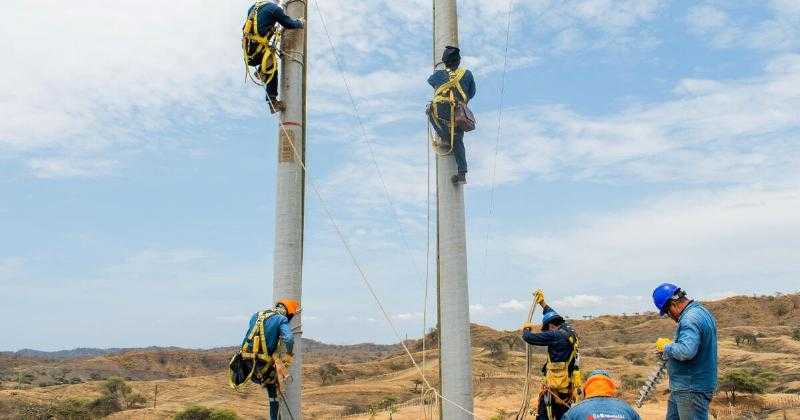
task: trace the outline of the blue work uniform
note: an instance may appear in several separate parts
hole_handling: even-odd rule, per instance
[[[443,142],[448,143],[451,135],[450,128],[451,109],[449,103],[436,103],[439,120],[432,124],[438,136]],[[467,173],[468,169],[465,148],[463,141],[464,131],[455,128],[453,139],[453,152],[458,168],[458,173]],[[457,101],[468,102],[476,95],[476,87],[473,75],[470,70],[466,70],[460,82],[462,88],[467,96],[467,98],[463,98],[459,91],[455,89],[454,94]],[[437,70],[429,77],[428,82],[434,89],[434,91],[444,84],[449,81],[449,74],[447,70]]]
[[[717,344],[717,329],[716,320],[709,310],[699,303],[693,301],[688,304],[679,317],[674,342],[665,347],[664,356],[667,360],[670,393],[667,420],[708,419],[708,407],[717,386],[718,365]]]
[[[267,345],[268,354],[272,355],[278,347],[279,340],[283,340],[287,353],[293,354],[293,347],[294,339],[292,330],[289,324],[289,320],[286,316],[276,313],[269,317],[263,321],[263,329]],[[278,420],[279,408],[279,402],[277,392],[277,384],[273,381],[262,384],[266,388],[270,409],[270,420]],[[248,343],[248,338],[257,321],[258,313],[255,313],[250,319],[248,329],[243,341],[243,347],[246,343],[252,352],[252,343]],[[274,373],[274,364],[271,368],[271,373]]]
[[[538,346],[547,346],[547,350],[549,357],[552,362],[567,362],[570,358],[574,349],[574,345],[569,341],[570,336],[575,334],[571,327],[565,322],[555,331],[545,331],[534,333],[530,331],[524,331],[522,337],[525,342],[531,345]],[[539,399],[537,420],[547,420],[548,418],[544,399],[546,395],[544,392]],[[557,420],[561,418],[565,414],[569,407],[556,403],[551,404],[553,417]],[[549,306],[545,306],[543,312],[543,319],[552,319],[551,315],[557,315],[556,311]],[[568,368],[570,375],[574,368],[575,360],[572,360]],[[568,399],[570,395],[559,395],[564,399]],[[546,373],[546,364],[542,369],[542,374]]]
[[[573,405],[564,415],[560,420],[591,420],[595,419],[599,420],[603,419],[614,420],[641,420],[639,415],[626,401],[611,397],[600,396],[589,398],[579,403]]]
[[[289,17],[280,6],[274,3],[265,3],[259,7],[257,15],[257,34],[261,36],[266,36],[272,29],[276,23],[287,29],[296,29],[303,28],[303,21]],[[279,76],[277,70],[272,80],[266,86],[267,102],[276,101],[278,94],[278,86]],[[248,17],[255,6],[255,4],[248,9]],[[255,62],[260,62],[261,58],[254,58]]]

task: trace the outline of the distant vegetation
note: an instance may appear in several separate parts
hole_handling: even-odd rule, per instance
[[[318,372],[322,383],[322,385],[331,385],[336,383],[337,377],[344,372],[334,363],[329,362],[323,364],[318,368]]]
[[[210,409],[206,407],[194,405],[179,413],[173,418],[176,420],[235,420],[239,418],[233,411],[225,409]]]
[[[746,370],[744,369],[736,369],[723,374],[719,381],[719,390],[723,392],[729,397],[731,404],[736,405],[736,393],[761,394],[765,393],[770,382],[775,379],[775,375],[771,373],[762,372],[758,367]]]
[[[71,398],[54,402],[48,405],[39,405],[31,403],[21,404],[16,407],[16,418],[33,419],[91,419],[102,418],[114,413],[129,409],[142,408],[147,400],[141,395],[133,391],[131,387],[120,378],[110,378],[101,385],[101,396],[94,399]]]

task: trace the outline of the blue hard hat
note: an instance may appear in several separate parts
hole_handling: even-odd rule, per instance
[[[611,376],[610,372],[604,369],[596,369],[592,371],[591,371],[586,378],[588,379],[589,378],[596,375],[602,375],[607,377],[611,377]]]
[[[542,319],[542,330],[545,330],[547,325],[552,321],[556,321],[557,320],[563,322],[564,322],[564,319],[555,311],[551,309],[551,310],[544,313]]]
[[[654,289],[652,296],[654,304],[659,310],[661,316],[665,316],[666,310],[667,302],[675,296],[681,289],[676,285],[669,283],[662,283]]]

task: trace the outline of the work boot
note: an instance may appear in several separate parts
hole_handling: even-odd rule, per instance
[[[458,174],[451,176],[451,180],[454,185],[462,184],[466,184],[466,173],[460,172]]]
[[[277,112],[281,112],[285,111],[286,108],[284,103],[276,98],[270,98],[268,102],[271,114],[275,114]]]

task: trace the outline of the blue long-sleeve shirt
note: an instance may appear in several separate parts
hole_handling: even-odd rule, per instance
[[[616,420],[640,420],[640,416],[629,404],[622,400],[611,397],[592,397],[573,405],[561,418],[561,420],[611,419]]]
[[[258,34],[263,36],[277,23],[287,29],[297,29],[303,27],[303,22],[297,19],[294,19],[287,15],[281,7],[273,3],[265,3],[259,8],[257,18],[258,25],[257,30]],[[248,15],[252,12],[254,5],[248,9]]]
[[[467,98],[463,98],[458,90],[454,88],[454,93],[455,97],[458,101],[467,102],[475,96],[476,92],[476,85],[473,75],[470,70],[466,70],[460,82],[462,88],[467,96]],[[441,121],[438,121],[445,127],[440,130],[439,136],[444,138],[449,135],[450,107],[450,103],[439,103],[437,106],[437,112]],[[433,87],[434,91],[444,84],[449,81],[449,74],[447,70],[436,70],[428,79],[428,83]]]
[[[668,367],[671,391],[687,391],[709,393],[716,391],[718,362],[717,347],[717,329],[716,320],[709,310],[699,303],[691,302],[684,310],[680,316],[674,342],[665,347],[664,357],[668,358]]]
[[[559,330],[553,331],[546,331],[534,333],[530,331],[524,331],[522,339],[530,345],[541,346],[547,346],[547,350],[551,360],[554,362],[566,362],[569,358],[573,350],[573,344],[569,342],[570,332],[566,323],[561,326]],[[548,306],[544,307],[544,316],[547,316],[550,312],[555,313],[553,309]]]
[[[286,316],[279,314],[275,314],[263,321],[264,332],[267,344],[267,350],[270,355],[276,350],[279,339],[283,339],[286,349],[289,354],[293,354],[293,347],[294,339],[292,330],[289,325],[289,321]],[[254,313],[249,322],[249,327],[243,341],[242,345],[246,344],[249,335],[257,322],[258,313]]]

